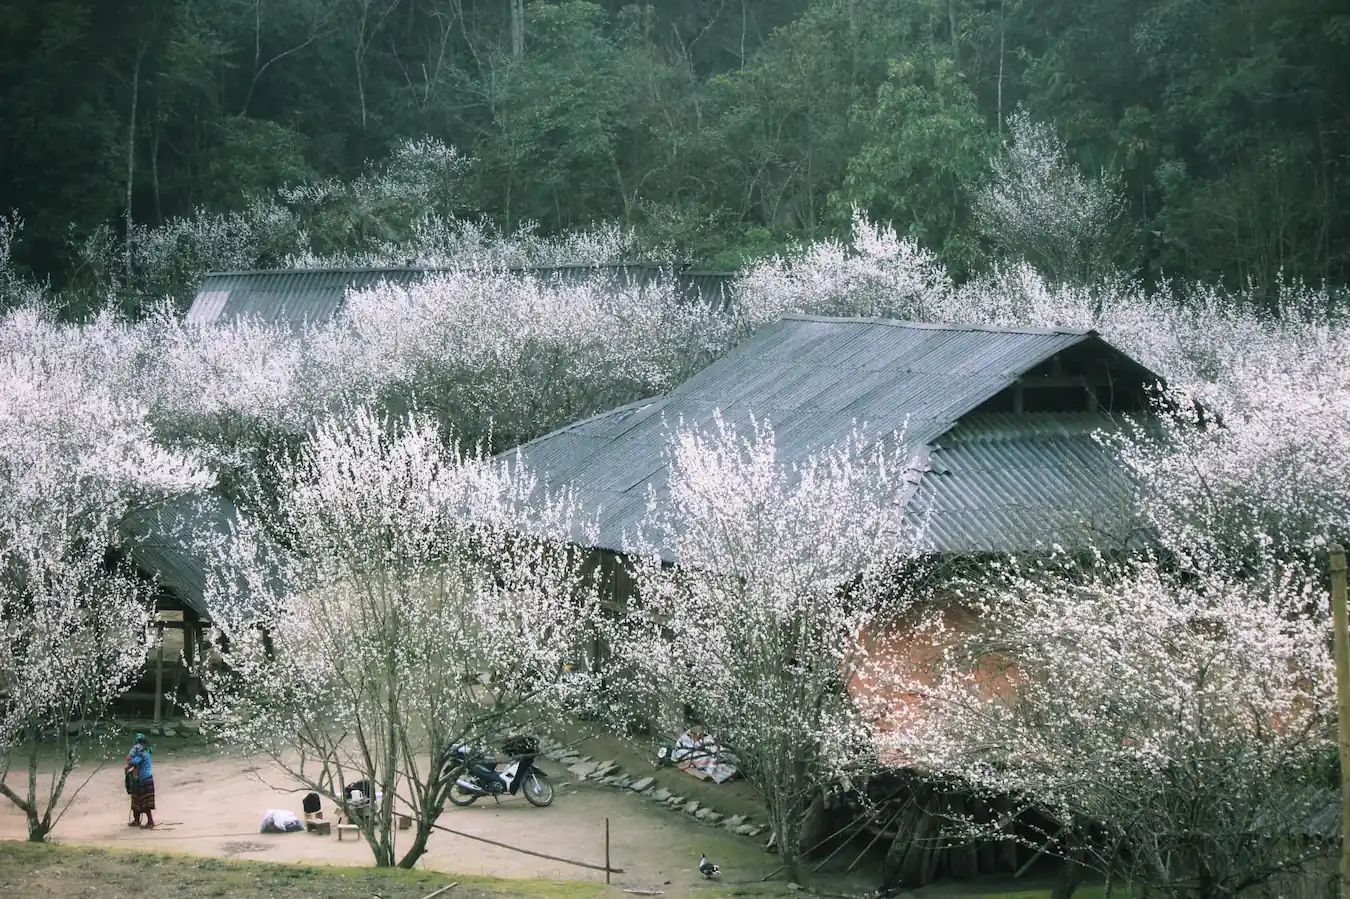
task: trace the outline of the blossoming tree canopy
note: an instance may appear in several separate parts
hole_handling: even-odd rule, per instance
[[[127,549],[124,524],[133,510],[151,507],[169,496],[203,490],[214,480],[191,454],[163,447],[154,437],[145,405],[127,391],[125,363],[130,334],[109,322],[61,341],[41,310],[34,306],[8,315],[0,325],[0,345],[13,350],[0,355],[0,566],[6,571],[0,590],[0,769],[22,758],[31,774],[23,795],[2,785],[0,791],[25,813],[31,839],[43,839],[60,817],[67,779],[80,758],[80,746],[92,727],[141,670],[150,644],[151,586],[111,551]],[[39,738],[50,728],[56,733],[59,761],[53,776],[38,787]]]
[[[1200,870],[1232,887],[1248,878],[1265,879],[1298,861],[1307,848],[1281,841],[1252,843],[1254,833],[1298,834],[1326,797],[1328,753],[1333,747],[1334,687],[1325,604],[1316,580],[1288,566],[1235,579],[1216,567],[1184,571],[1148,560],[1097,564],[1088,570],[1056,563],[1013,567],[965,597],[978,622],[955,633],[938,613],[921,623],[943,646],[927,671],[914,671],[899,685],[913,711],[878,737],[884,750],[930,773],[958,779],[980,792],[1021,797],[1073,832],[1093,821],[1106,828],[1106,839],[1084,844],[1094,857],[1085,862],[1105,872],[1127,863],[1135,880],[1168,889]]]
[[[766,800],[780,853],[790,866],[797,864],[801,814],[815,789],[867,760],[869,720],[858,714],[842,687],[850,677],[856,641],[866,622],[886,613],[886,572],[914,551],[916,534],[902,512],[907,458],[900,440],[868,440],[859,432],[792,465],[779,460],[770,423],[754,422],[741,432],[718,415],[709,429],[678,427],[669,448],[669,495],[651,494],[644,531],[631,548],[637,592],[620,629],[622,650],[637,693],[646,690],[689,705],[708,730],[735,756],[737,767]]]
[[[369,778],[383,797],[383,815],[363,830],[378,863],[411,865],[421,856],[450,784],[441,760],[456,745],[497,739],[504,729],[542,727],[562,714],[577,683],[563,678],[564,665],[588,650],[597,599],[565,537],[583,526],[567,494],[551,495],[524,469],[461,450],[428,420],[414,416],[388,425],[367,409],[323,421],[312,439],[282,473],[282,500],[268,529],[246,521],[211,586],[216,622],[228,640],[227,670],[205,672],[210,699],[202,714],[231,739],[272,756],[292,777],[342,804],[341,784]],[[395,858],[390,810],[395,799],[418,812],[418,832],[401,859]],[[286,546],[271,541],[273,533],[286,534]]]

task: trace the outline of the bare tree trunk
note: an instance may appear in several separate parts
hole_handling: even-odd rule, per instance
[[[1075,830],[1066,837],[1070,844],[1065,856],[1065,863],[1058,882],[1052,891],[1051,899],[1070,899],[1084,878],[1084,862],[1086,853],[1083,841],[1086,837]]]
[[[261,14],[262,0],[255,0],[254,9],[255,42],[252,78],[240,111],[240,116],[246,116],[263,73],[273,64],[305,48],[315,41],[333,13],[331,8],[310,24],[309,33],[305,40],[273,56],[265,62],[261,60]]]
[[[953,62],[958,71],[960,70],[959,49],[959,37],[957,29],[957,22],[955,6],[955,0],[948,0],[948,15],[953,57]]]
[[[1006,4],[1000,4],[999,33],[999,59],[997,81],[997,110],[996,115],[998,136],[1000,141],[1002,136],[1003,110],[1003,91],[1005,56],[1006,19],[1004,15]]]
[[[791,804],[770,800],[771,833],[782,865],[790,881],[800,882],[801,871],[800,840],[801,821],[796,809]]]
[[[127,140],[125,197],[125,234],[124,257],[125,274],[128,279],[132,276],[133,244],[133,216],[132,205],[134,181],[135,147],[139,86],[139,75],[146,48],[144,43],[137,50],[133,68],[131,87],[131,101]]]
[[[361,130],[365,131],[367,124],[367,102],[364,75],[364,63],[367,54],[388,17],[398,8],[402,0],[389,0],[388,5],[377,10],[372,18],[372,0],[360,0],[359,19],[357,23],[354,57],[360,112]]]
[[[745,47],[747,31],[748,10],[747,7],[748,0],[742,0],[741,5],[742,17],[740,41],[739,56],[739,67],[744,70],[745,64]]]
[[[524,55],[524,0],[511,0],[511,22],[512,56],[518,58]]]
[[[160,145],[160,120],[157,115],[152,138],[151,153],[150,160],[151,164],[152,188],[156,220],[156,224],[161,224],[164,219],[163,214],[160,181],[158,167],[158,153]]]

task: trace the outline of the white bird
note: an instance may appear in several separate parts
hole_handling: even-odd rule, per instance
[[[720,867],[707,859],[706,856],[701,854],[699,866],[699,871],[707,878],[711,878],[720,873]]]

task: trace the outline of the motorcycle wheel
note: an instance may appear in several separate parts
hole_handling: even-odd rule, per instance
[[[554,789],[551,783],[544,777],[535,772],[531,772],[527,777],[523,792],[527,801],[537,807],[547,807],[553,803],[555,796]]]
[[[457,782],[453,782],[446,794],[446,797],[450,803],[458,807],[468,807],[475,803],[480,796],[480,794],[464,790]]]

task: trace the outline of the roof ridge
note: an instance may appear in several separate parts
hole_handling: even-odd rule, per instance
[[[505,458],[519,451],[556,436],[572,431],[589,424],[627,412],[633,411],[655,403],[667,403],[671,397],[669,392],[631,402],[609,410],[598,413],[565,425],[533,439],[496,454],[493,458],[500,459]]]
[[[203,279],[213,277],[265,275],[281,276],[288,275],[351,273],[433,273],[467,271],[475,266],[358,266],[298,267],[275,269],[254,269],[209,271],[201,275]],[[658,270],[671,269],[674,273],[689,276],[734,278],[737,273],[731,271],[681,270],[678,263],[626,262],[610,263],[575,263],[497,266],[484,265],[477,268],[502,270],[512,272],[578,271],[612,269],[645,269]]]
[[[981,332],[1038,335],[1069,335],[1087,337],[1095,337],[1100,336],[1095,329],[1048,328],[1018,328],[957,322],[920,322],[876,317],[820,316],[800,314],[783,315],[782,320],[792,320],[847,324],[876,324],[921,330],[974,331]]]

